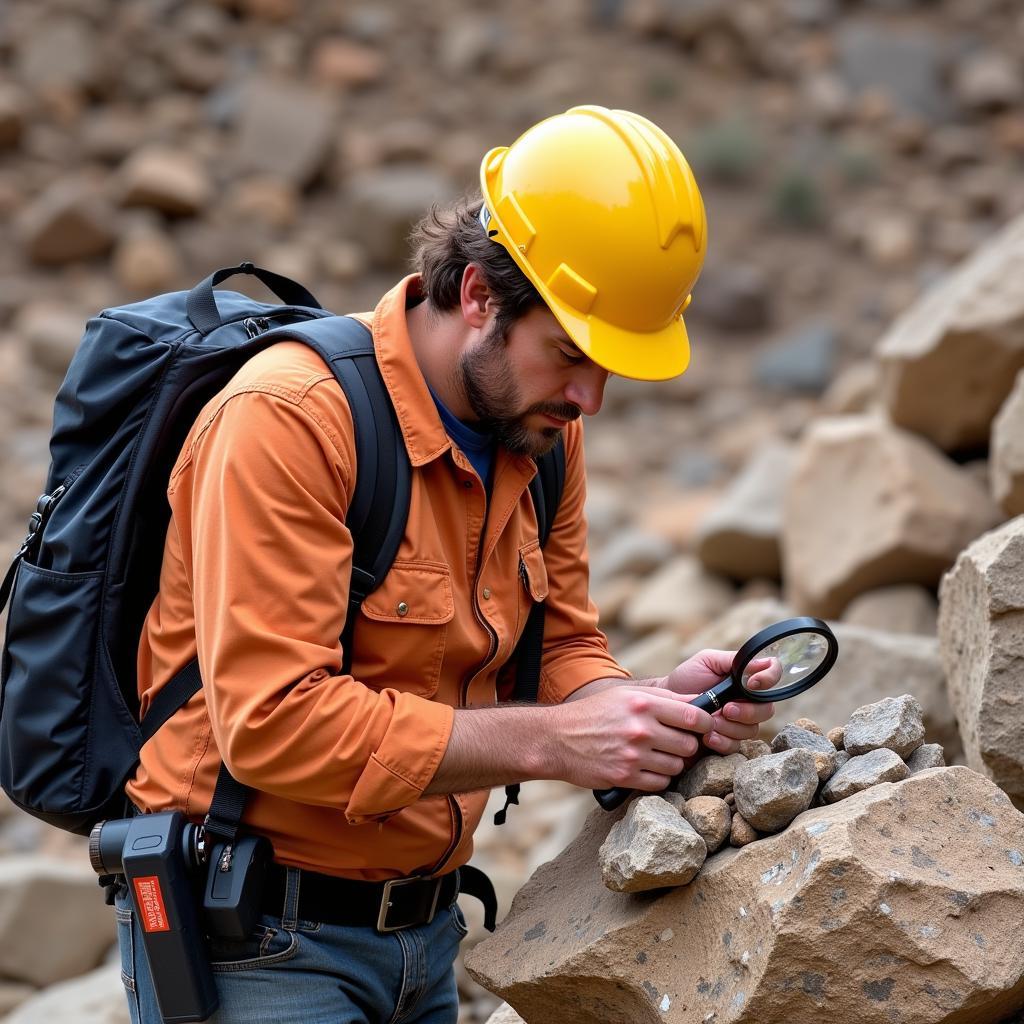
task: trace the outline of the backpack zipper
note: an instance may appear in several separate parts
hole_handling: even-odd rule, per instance
[[[253,317],[243,320],[243,326],[249,339],[252,340],[269,330],[270,326],[269,318],[265,317]]]

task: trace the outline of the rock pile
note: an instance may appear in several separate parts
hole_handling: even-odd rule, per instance
[[[677,792],[639,797],[612,827],[598,854],[605,886],[613,891],[634,893],[691,883],[700,873],[708,858],[726,843],[739,848],[763,837],[784,831],[798,815],[814,805],[834,804],[880,784],[898,782],[926,769],[946,765],[940,744],[926,744],[922,707],[912,695],[902,695],[855,709],[846,725],[830,730],[827,737],[816,723],[805,718],[778,731],[770,745],[761,741],[746,741],[743,753],[724,756],[712,754],[701,759],[682,777]]]

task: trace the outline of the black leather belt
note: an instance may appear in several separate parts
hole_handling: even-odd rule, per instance
[[[496,912],[496,900],[490,880],[478,869],[466,866],[438,878],[414,877],[375,882],[346,879],[306,870],[300,872],[297,918],[331,924],[374,927],[378,932],[385,933],[430,922],[438,910],[448,908],[461,890],[482,900],[485,908],[485,926],[493,931]],[[261,909],[271,915],[281,915],[285,904],[287,869],[273,862],[269,868]]]

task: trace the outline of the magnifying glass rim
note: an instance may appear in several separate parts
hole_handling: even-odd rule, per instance
[[[741,688],[745,699],[756,702],[769,702],[786,699],[804,691],[817,683],[833,666],[838,655],[838,641],[827,623],[820,619],[807,616],[787,619],[773,624],[760,631],[747,640],[735,655],[731,672],[733,683]],[[757,653],[772,643],[798,633],[812,633],[822,636],[826,641],[828,647],[825,657],[817,667],[800,681],[779,689],[760,691],[746,689],[742,682],[744,670]]]

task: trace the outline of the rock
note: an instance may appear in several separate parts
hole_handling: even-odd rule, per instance
[[[805,717],[802,717],[795,720],[792,724],[799,728],[821,737],[825,736],[824,732],[817,722]]]
[[[819,732],[814,732],[801,726],[795,722],[782,728],[773,738],[770,749],[774,753],[794,749],[807,749],[832,755],[837,751],[832,743]]]
[[[732,816],[729,840],[730,846],[737,848],[745,846],[759,838],[759,834],[740,813],[735,812]]]
[[[96,877],[86,864],[74,864],[34,855],[0,857],[0,977],[42,986],[73,977],[95,967],[116,938],[113,910],[104,905],[102,892],[96,884]],[[53,928],[55,920],[74,922],[74,928]]]
[[[946,763],[942,746],[934,743],[925,743],[912,752],[906,760],[907,767],[912,774],[932,768],[945,767]]]
[[[830,753],[819,751],[811,751],[814,761],[815,769],[819,782],[825,782],[834,774],[838,767],[837,756],[838,752],[834,753]]]
[[[844,747],[854,757],[881,748],[890,749],[903,759],[908,756],[924,741],[925,731],[922,706],[913,695],[905,694],[895,698],[890,697],[856,709],[847,722],[844,729]]]
[[[995,52],[982,52],[964,60],[957,68],[953,78],[954,91],[961,104],[970,111],[988,113],[1015,107],[1024,96],[1024,82],[1018,62],[1007,55]]]
[[[697,554],[707,569],[741,581],[764,577],[777,580],[780,575],[780,540],[783,501],[794,458],[794,445],[774,439],[761,446],[752,456],[718,503],[701,523],[697,535]]]
[[[712,796],[721,798],[734,790],[733,782],[735,773],[741,765],[747,763],[747,759],[738,753],[725,756],[711,754],[701,758],[684,773],[677,790],[689,800],[699,796]]]
[[[487,1020],[484,1024],[525,1024],[522,1018],[516,1013],[512,1007],[505,1003],[500,1006]]]
[[[695,877],[706,859],[707,849],[704,841],[673,806],[658,796],[645,796],[635,800],[629,805],[626,815],[613,826],[598,853],[604,885],[616,892],[642,892],[661,887],[685,885]]]
[[[298,188],[308,186],[324,167],[334,141],[334,104],[325,93],[287,82],[258,79],[250,82],[242,92],[239,122],[234,143],[234,163],[240,172],[261,174],[282,180]]]
[[[358,88],[378,83],[384,74],[386,65],[384,55],[380,50],[339,37],[319,41],[313,50],[311,62],[313,80],[318,84],[331,87]]]
[[[187,151],[158,145],[141,149],[128,158],[119,173],[120,200],[123,205],[149,207],[171,216],[194,216],[202,210],[210,199],[211,183],[205,169],[199,160]]]
[[[827,737],[839,751],[845,748],[845,730],[841,725],[828,730]]]
[[[735,797],[734,793],[728,793],[723,799],[730,808],[733,808],[735,805]]]
[[[918,584],[896,584],[864,592],[853,599],[846,607],[843,613],[843,622],[891,632],[935,636],[937,631],[938,604],[931,590]]]
[[[843,415],[867,412],[877,400],[879,371],[876,363],[872,361],[863,361],[850,365],[840,372],[821,399],[821,407],[823,412],[829,415]]]
[[[931,121],[943,121],[950,113],[950,105],[942,77],[943,47],[936,33],[921,27],[904,27],[865,20],[843,19],[834,35],[840,70],[847,85],[855,95],[882,94],[900,111],[921,116]]]
[[[0,149],[12,148],[18,145],[21,140],[28,118],[27,100],[23,91],[10,84],[0,84]]]
[[[34,986],[21,983],[0,981],[0,1014],[4,1015],[0,1019],[7,1020],[7,1014],[36,994],[37,990]]]
[[[439,39],[438,63],[442,70],[453,77],[465,76],[479,72],[500,49],[505,33],[501,20],[491,15],[468,13],[454,24]]]
[[[23,339],[33,362],[55,377],[62,378],[81,340],[85,326],[85,318],[76,310],[49,302],[36,301],[26,306],[19,311],[14,323],[14,329],[17,335]]]
[[[242,180],[232,186],[225,199],[225,207],[233,218],[242,222],[257,222],[277,231],[295,226],[299,216],[300,196],[297,188],[285,181],[263,176]]]
[[[881,214],[867,218],[860,226],[860,240],[866,255],[873,264],[882,269],[897,269],[909,267],[919,256],[919,230],[916,220],[910,215],[887,211]]]
[[[1017,374],[1012,391],[1003,403],[992,424],[990,456],[992,496],[1008,516],[1015,516],[1024,513],[1024,370]]]
[[[732,600],[733,590],[727,581],[704,570],[697,558],[689,555],[675,557],[641,584],[633,601],[623,612],[621,619],[627,628],[638,633],[645,633],[664,627],[674,628],[682,634],[700,627],[722,613]]]
[[[773,343],[758,356],[754,369],[755,383],[765,388],[786,392],[804,392],[815,395],[821,395],[831,382],[838,353],[839,339],[835,328],[826,324],[816,324],[804,328],[792,336]]]
[[[129,1024],[129,1010],[118,962],[110,963],[91,972],[50,987],[22,1003],[16,1010],[4,1019],[4,1024],[41,1024],[45,1022],[73,1022],[77,1024]]]
[[[1024,803],[1024,718],[1021,714],[1021,674],[1024,667],[1020,622],[1024,604],[1024,517],[1016,517],[974,543],[962,553],[940,586],[939,642],[950,698],[962,735],[967,764],[990,777],[1014,798]]]
[[[680,644],[678,635],[673,629],[662,629],[633,642],[616,654],[616,660],[635,679],[647,679],[664,675],[682,661],[679,656]]]
[[[180,255],[169,234],[151,223],[140,223],[126,231],[116,247],[113,256],[113,268],[119,284],[132,296],[143,297],[170,291],[183,272]]]
[[[662,537],[627,525],[616,531],[606,544],[593,553],[591,572],[592,585],[623,574],[643,576],[651,573],[669,561],[673,553],[672,545]]]
[[[838,751],[835,760],[835,769],[837,771],[847,764],[851,759],[851,755],[844,749]]]
[[[918,437],[872,416],[824,418],[812,424],[799,446],[784,505],[782,539],[784,576],[789,601],[806,613],[825,617],[838,615],[855,596],[878,586],[915,582],[933,586],[965,546],[1001,518],[989,495],[972,477]]]
[[[809,807],[816,793],[819,781],[813,755],[809,750],[792,749],[762,757],[750,762],[746,761],[736,769],[734,787],[737,811],[759,832],[775,833],[785,829],[796,816]]]
[[[879,748],[858,756],[852,756],[829,780],[822,791],[823,802],[832,803],[846,799],[864,790],[884,782],[897,782],[909,776],[910,772],[908,767],[898,754],[888,748]]]
[[[767,277],[760,269],[748,264],[731,263],[724,266],[706,266],[694,291],[692,314],[723,330],[762,330],[769,326],[771,289]]]
[[[407,237],[411,228],[426,212],[432,203],[444,203],[453,198],[456,190],[454,183],[425,164],[410,164],[374,169],[354,176],[349,180],[348,193],[352,206],[350,235],[365,244],[372,263],[377,267],[391,269],[403,265],[408,258]]]
[[[691,884],[641,898],[610,892],[602,884],[596,852],[614,823],[596,808],[579,837],[559,857],[539,869],[521,891],[499,929],[465,955],[470,975],[511,1004],[531,1024],[630,1022],[677,1024],[785,1021],[789,1024],[818,1024],[841,1006],[841,1020],[869,1024],[892,1024],[894,1017],[916,1024],[970,1024],[1001,1019],[1024,1006],[1024,946],[1018,941],[1024,906],[1024,872],[1016,861],[1024,850],[1024,818],[993,784],[964,767],[953,767],[874,787],[839,803],[805,812],[788,831],[711,857]]]
[[[739,745],[739,753],[747,759],[752,760],[766,755],[772,753],[772,749],[770,745],[763,740],[758,739],[742,740]]]
[[[881,366],[883,402],[893,423],[924,436],[948,452],[987,444],[991,422],[1010,391],[1015,375],[1024,365],[1024,294],[1013,284],[1015,269],[1024,251],[1024,216],[1018,217],[900,316],[878,344],[875,354]]]
[[[75,16],[59,16],[46,18],[45,29],[28,32],[17,50],[17,66],[16,79],[34,92],[57,90],[79,91],[96,84],[103,71],[97,39],[85,19]]]
[[[732,813],[726,800],[710,796],[699,796],[685,802],[681,812],[684,817],[705,842],[708,855],[714,853],[723,845],[730,835]]]
[[[49,187],[27,207],[20,220],[19,229],[28,258],[37,264],[56,265],[102,256],[112,248],[116,237],[114,212],[86,183],[76,180],[62,180]]]

